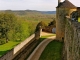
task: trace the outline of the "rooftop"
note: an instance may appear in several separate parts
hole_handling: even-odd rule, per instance
[[[61,7],[59,8],[65,8],[63,7],[68,8],[78,8],[69,1],[67,0],[63,1],[65,2],[60,2],[57,7],[57,8]]]

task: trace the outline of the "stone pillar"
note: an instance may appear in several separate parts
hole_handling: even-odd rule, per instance
[[[40,31],[35,32],[35,39],[38,40],[41,36],[42,29],[40,25],[39,30]]]
[[[40,34],[39,32],[40,36],[41,38],[41,35],[42,29],[40,25]]]

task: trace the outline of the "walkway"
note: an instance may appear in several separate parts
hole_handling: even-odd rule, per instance
[[[53,35],[53,33],[41,32],[41,36]]]
[[[39,58],[41,54],[45,48],[48,44],[50,42],[56,38],[56,36],[51,36],[53,37],[49,37],[41,42],[35,49],[31,55],[29,56],[27,60],[39,60]],[[45,35],[45,34],[44,33],[44,35]]]

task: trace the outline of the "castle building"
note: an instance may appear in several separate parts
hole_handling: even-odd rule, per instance
[[[70,15],[72,12],[77,10],[77,7],[70,2],[71,1],[66,0],[62,2],[60,1],[62,0],[58,0],[58,6],[56,8],[56,39],[61,40],[61,41],[64,40],[65,30],[65,25],[66,19],[65,21],[66,17],[66,16],[70,16]]]

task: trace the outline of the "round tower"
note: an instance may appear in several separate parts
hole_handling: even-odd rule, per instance
[[[65,21],[66,16],[70,16],[70,15],[72,12],[77,10],[76,6],[75,6],[70,2],[67,0],[66,0],[62,2],[59,1],[61,0],[58,0],[58,6],[56,8],[56,39],[61,40],[61,41],[64,40],[65,32],[65,27],[66,19]]]

